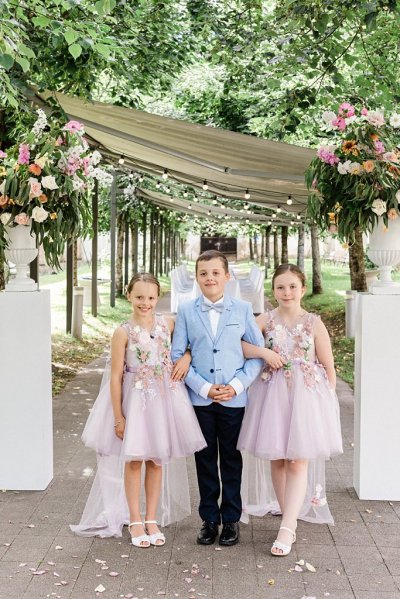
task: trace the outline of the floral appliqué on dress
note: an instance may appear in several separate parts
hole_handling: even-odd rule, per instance
[[[300,323],[291,329],[282,324],[275,324],[273,315],[269,313],[269,318],[266,324],[264,336],[265,336],[265,346],[279,354],[286,362],[283,368],[283,373],[289,385],[291,381],[293,365],[298,363],[303,373],[305,386],[310,389],[314,387],[316,383],[320,381],[322,376],[326,377],[326,373],[322,366],[316,362],[310,359],[310,351],[314,345],[312,326],[314,315],[307,315],[304,324]],[[261,378],[266,382],[270,381],[275,372],[267,363],[262,370]]]
[[[127,330],[129,339],[127,348],[136,358],[134,367],[132,384],[135,388],[143,391],[143,409],[145,408],[147,400],[155,396],[157,392],[156,382],[162,380],[164,373],[168,375],[169,382],[171,388],[175,387],[174,381],[170,380],[170,376],[172,369],[172,363],[170,355],[170,351],[171,343],[169,330],[165,322],[158,322],[151,331],[146,330],[139,326],[128,323],[124,328]],[[132,365],[127,366],[131,372]]]

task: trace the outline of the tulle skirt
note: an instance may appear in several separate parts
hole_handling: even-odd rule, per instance
[[[342,445],[339,404],[336,394],[330,387],[323,369],[320,365],[313,363],[307,366],[311,371],[307,374],[313,383],[306,387],[304,373],[299,364],[294,364],[290,372],[290,378],[286,378],[284,369],[273,372],[270,380],[265,381],[259,376],[249,390],[248,402],[238,442],[238,449],[244,450],[257,457],[270,460],[283,459],[293,460],[300,459],[311,460],[321,458],[325,459],[343,452]]]
[[[206,444],[184,384],[176,382],[171,389],[171,382],[167,373],[160,379],[152,379],[146,389],[135,388],[134,373],[125,372],[122,393],[122,407],[126,422],[124,439],[120,440],[115,434],[113,413],[109,385],[104,385],[94,405],[83,432],[82,437],[84,444],[104,456],[119,456],[126,461],[151,460],[158,464],[166,464],[172,459],[188,456],[205,447]]]

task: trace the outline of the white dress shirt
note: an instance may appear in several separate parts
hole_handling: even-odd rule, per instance
[[[220,312],[210,309],[208,312],[212,332],[215,337],[217,333],[220,316]],[[228,384],[233,387],[238,396],[244,389],[242,382],[235,376]],[[208,394],[212,386],[213,385],[207,381],[201,388],[199,394],[202,397],[206,399],[208,398]],[[224,300],[224,295],[216,302],[212,302],[203,296],[203,302],[207,305],[222,304]]]

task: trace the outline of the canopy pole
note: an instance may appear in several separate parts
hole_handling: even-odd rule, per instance
[[[98,268],[98,180],[94,179],[94,187],[92,195],[92,225],[93,229],[92,246],[92,270],[91,293],[91,312],[93,316],[97,317],[97,312],[98,292],[97,288]]]
[[[111,252],[111,266],[110,264],[111,272],[110,297],[110,306],[115,308],[116,282],[116,275],[115,271],[116,265],[116,192],[117,182],[116,173],[114,170],[113,175],[113,179],[111,189],[111,203],[110,226]]]

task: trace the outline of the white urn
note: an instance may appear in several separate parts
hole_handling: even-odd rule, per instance
[[[400,294],[400,282],[393,281],[392,276],[392,269],[400,263],[400,218],[393,220],[389,220],[387,227],[385,224],[381,216],[369,236],[369,247],[367,251],[367,255],[372,262],[378,266],[379,270],[379,281],[374,281],[369,290],[374,294]]]
[[[35,259],[38,253],[35,236],[31,234],[31,229],[30,225],[19,225],[6,227],[6,234],[8,238],[8,246],[5,250],[5,256],[8,262],[14,264],[16,268],[16,275],[9,280],[5,287],[6,292],[25,291],[37,291],[37,283],[29,277],[28,273],[29,263]]]

